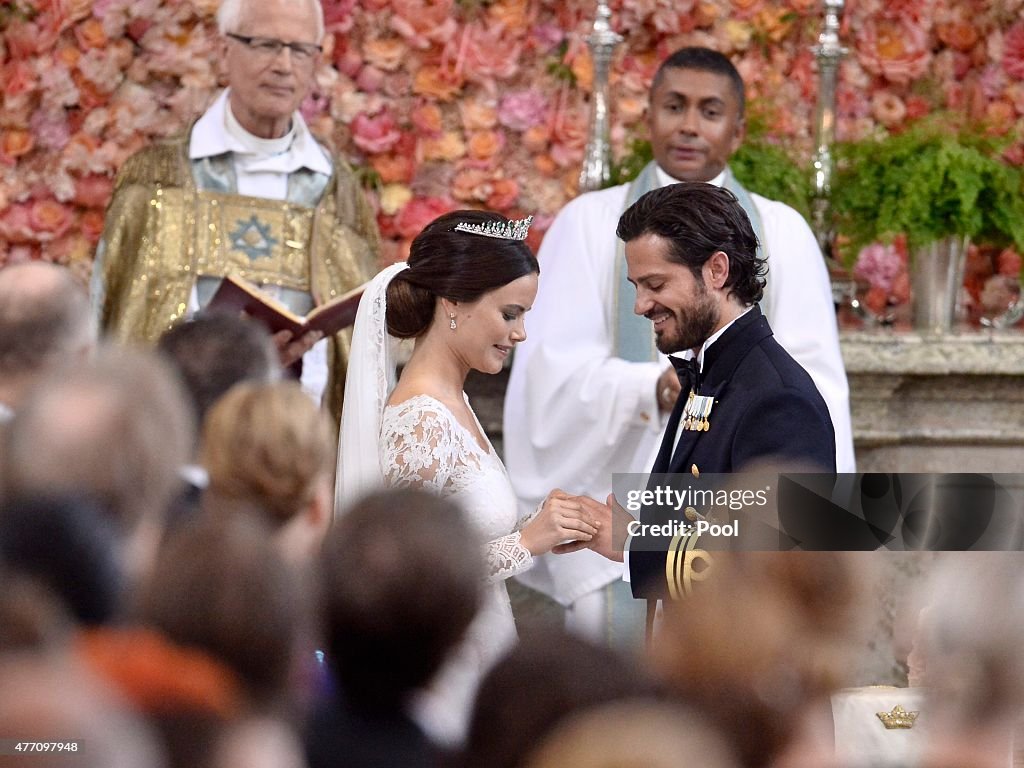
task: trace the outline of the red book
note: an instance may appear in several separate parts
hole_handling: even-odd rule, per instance
[[[261,322],[273,333],[287,329],[297,338],[309,331],[318,330],[323,332],[326,337],[353,325],[360,298],[368,284],[363,284],[315,308],[304,317],[293,312],[281,302],[262,291],[256,285],[238,276],[229,275],[224,278],[207,306],[207,310],[243,312]]]

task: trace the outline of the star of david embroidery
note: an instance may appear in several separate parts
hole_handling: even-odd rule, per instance
[[[237,220],[237,229],[229,234],[233,249],[241,251],[252,261],[262,258],[270,258],[272,254],[272,249],[279,241],[271,235],[271,225],[260,221],[254,213],[249,220]]]

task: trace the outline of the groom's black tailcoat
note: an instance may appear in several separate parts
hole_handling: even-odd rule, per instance
[[[767,320],[756,305],[732,324],[705,352],[701,382],[695,394],[714,397],[708,431],[683,431],[674,452],[673,443],[689,393],[682,391],[670,417],[652,473],[711,473],[726,473],[772,463],[811,470],[835,472],[835,434],[826,405],[808,373],[776,342]],[[630,541],[629,564],[631,586],[635,597],[663,597],[666,590],[666,550],[669,539],[658,545],[650,538],[637,536]]]

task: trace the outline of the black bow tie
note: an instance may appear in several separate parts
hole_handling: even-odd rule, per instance
[[[668,357],[675,370],[681,386],[681,394],[685,397],[691,390],[696,392],[699,387],[700,381],[700,367],[696,358],[693,358],[688,360],[675,357]]]

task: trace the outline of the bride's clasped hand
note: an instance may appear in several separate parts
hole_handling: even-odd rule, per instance
[[[534,556],[549,552],[557,545],[567,541],[582,542],[589,542],[597,535],[600,524],[584,507],[579,498],[558,489],[549,493],[535,516],[522,529],[520,543]]]

